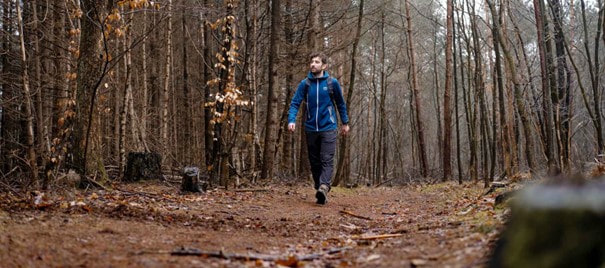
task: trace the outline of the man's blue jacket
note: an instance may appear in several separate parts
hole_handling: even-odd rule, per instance
[[[298,87],[290,105],[288,120],[289,123],[295,123],[297,112],[304,98],[307,105],[307,116],[305,119],[305,130],[313,132],[328,131],[337,129],[336,109],[334,109],[334,104],[330,96],[327,79],[330,77],[327,71],[324,71],[322,77],[315,77],[310,71],[307,77],[311,83],[309,87],[304,79],[301,81]],[[343,96],[342,90],[339,83],[335,78],[331,78],[333,87],[333,100],[337,106],[342,124],[348,124],[348,118],[346,106]]]

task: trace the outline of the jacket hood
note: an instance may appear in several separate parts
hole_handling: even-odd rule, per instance
[[[324,70],[323,72],[323,76],[319,77],[315,77],[312,72],[308,72],[307,78],[311,80],[320,79],[325,79],[329,77],[329,73],[328,72]]]

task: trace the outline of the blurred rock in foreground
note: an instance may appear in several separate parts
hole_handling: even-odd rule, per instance
[[[512,204],[512,214],[506,229],[497,243],[489,265],[491,267],[605,267],[605,180],[601,179],[580,183],[576,180],[572,183],[553,183],[529,186],[518,193]]]

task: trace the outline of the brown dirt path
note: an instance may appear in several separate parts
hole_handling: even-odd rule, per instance
[[[278,186],[255,192],[239,192],[220,190],[194,195],[180,195],[175,187],[157,183],[118,185],[123,191],[88,191],[24,199],[6,195],[0,197],[0,267],[82,266],[87,267],[129,266],[134,267],[234,267],[251,266],[272,267],[277,264],[316,267],[371,267],[452,266],[457,267],[484,266],[489,250],[501,227],[503,211],[493,208],[493,196],[481,196],[485,190],[475,185],[446,184],[382,188],[333,188],[327,205],[321,206],[314,203],[314,191],[308,186]],[[278,261],[241,260],[202,256],[172,256],[171,252],[182,247],[244,255],[273,257]],[[396,237],[366,240],[371,235],[393,234]],[[316,254],[314,260],[300,261],[301,257]],[[343,250],[334,254],[323,254],[334,249]],[[358,218],[342,211],[363,217]]]

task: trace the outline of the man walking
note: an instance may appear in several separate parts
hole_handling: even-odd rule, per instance
[[[349,131],[347,110],[340,85],[337,80],[331,77],[326,70],[327,66],[327,57],[321,53],[315,53],[310,56],[310,71],[305,79],[300,82],[290,105],[288,120],[288,130],[294,133],[296,117],[301,103],[304,99],[307,104],[307,116],[304,121],[307,141],[309,159],[316,192],[317,204],[323,204],[327,203],[327,195],[330,190],[337,136],[337,120],[336,111],[337,109],[342,123],[341,134],[346,135]]]

